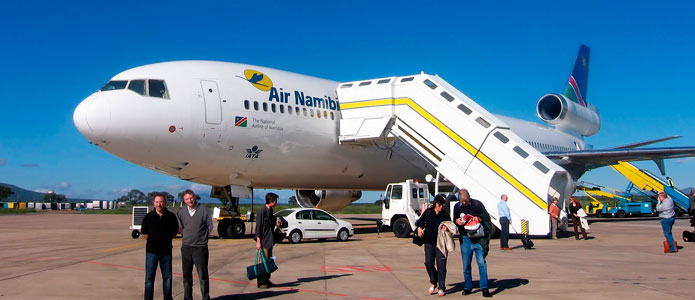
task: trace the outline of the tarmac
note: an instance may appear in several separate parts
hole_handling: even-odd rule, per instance
[[[534,239],[535,249],[525,250],[518,239],[509,240],[512,251],[499,251],[499,239],[491,240],[490,254],[487,258],[490,290],[496,299],[695,299],[695,259],[695,244],[682,242],[681,232],[692,229],[686,219],[679,219],[672,230],[681,249],[679,253],[665,254],[662,247],[663,233],[658,220],[592,223],[588,240],[575,240],[571,234],[565,234],[558,240]],[[256,282],[246,279],[246,268],[255,258],[255,244],[252,239],[209,239],[211,298],[216,299],[431,299],[438,297],[427,295],[428,279],[424,266],[424,249],[411,244],[410,239],[398,239],[390,232],[377,233],[374,222],[367,220],[377,215],[336,215],[356,225],[356,235],[347,241],[303,241],[299,244],[280,243],[273,249],[279,268],[271,277],[278,287],[265,290],[257,289]],[[58,212],[26,215],[0,215],[0,299],[142,299],[144,286],[145,240],[130,238],[130,215],[92,215]],[[463,282],[461,256],[458,248],[448,258],[447,293],[444,298],[483,298],[478,288],[477,266],[473,265],[474,294],[461,296]],[[173,291],[175,299],[183,299],[180,253],[181,239],[175,239],[173,253]],[[161,299],[161,279],[158,273],[155,285],[155,299]],[[194,299],[201,299],[198,282],[194,279]]]

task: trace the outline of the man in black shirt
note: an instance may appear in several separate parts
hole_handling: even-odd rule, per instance
[[[146,274],[144,300],[152,300],[157,266],[159,263],[163,281],[163,298],[166,300],[172,299],[172,239],[178,232],[178,222],[176,216],[167,210],[166,205],[166,200],[163,194],[157,193],[154,198],[154,210],[146,215],[143,220],[141,230],[143,237],[147,239],[146,250]]]
[[[267,193],[265,197],[266,204],[260,208],[257,214],[256,225],[256,234],[255,236],[257,249],[261,249],[267,260],[272,256],[272,249],[274,245],[273,234],[275,226],[279,226],[279,220],[273,216],[273,207],[277,206],[278,195],[274,193]],[[257,287],[265,289],[275,286],[270,280],[270,274],[263,275],[259,275],[257,279]]]
[[[491,219],[482,202],[475,199],[471,199],[469,193],[466,189],[459,190],[459,203],[455,203],[453,217],[458,227],[460,235],[461,251],[463,264],[464,282],[464,286],[463,295],[470,294],[473,288],[471,270],[472,256],[475,255],[480,277],[480,288],[484,297],[491,297],[488,287],[488,283],[486,262],[485,258],[489,249],[489,240],[492,227]],[[465,227],[467,222],[464,221],[464,216],[469,217],[477,218],[478,222],[485,228],[485,235],[482,237],[469,237],[468,232]]]

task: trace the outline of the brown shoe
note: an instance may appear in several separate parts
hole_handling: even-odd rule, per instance
[[[499,248],[502,250],[512,250],[512,248],[507,247],[505,248]]]

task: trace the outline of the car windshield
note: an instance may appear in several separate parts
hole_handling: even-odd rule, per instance
[[[274,216],[279,217],[285,217],[294,212],[293,210],[285,209],[286,210],[282,210],[274,214]]]

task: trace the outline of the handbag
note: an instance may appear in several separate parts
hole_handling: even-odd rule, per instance
[[[422,237],[420,237],[418,235],[416,230],[413,234],[413,236],[412,243],[418,246],[422,246],[424,243],[425,242],[424,233]],[[421,217],[424,218],[423,231],[424,232],[424,228],[428,227],[427,226],[427,218],[429,215],[430,210],[426,210],[425,214]]]
[[[465,230],[466,228],[466,233],[469,238],[480,238],[485,236],[485,230],[483,225],[476,220],[478,219],[474,217],[470,219],[469,219],[464,226]],[[468,225],[470,224],[468,223],[474,223],[472,224]]]
[[[254,261],[255,265],[247,266],[247,278],[250,280],[257,278],[259,276],[271,273],[278,269],[277,265],[275,264],[274,260],[267,260],[264,254],[260,248],[256,253],[256,260]],[[258,261],[259,253],[262,258],[262,263],[256,263]]]

